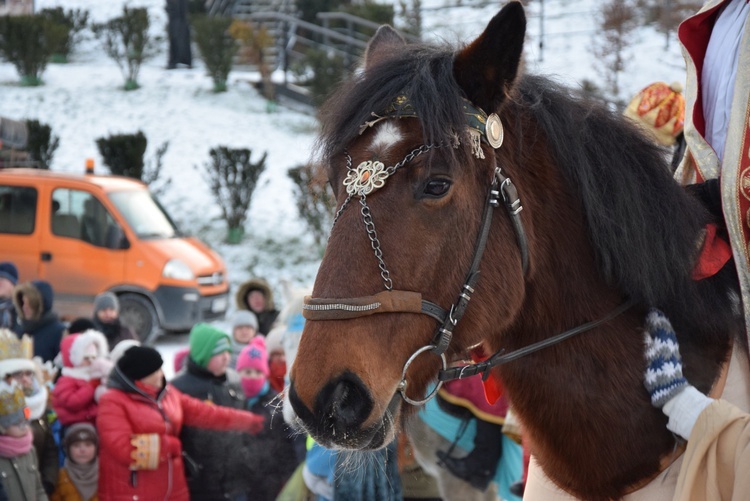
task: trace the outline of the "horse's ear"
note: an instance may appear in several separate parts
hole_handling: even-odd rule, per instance
[[[496,111],[512,86],[517,74],[521,59],[526,26],[526,17],[521,3],[514,1],[505,6],[490,22],[482,34],[473,42],[457,54],[454,61],[454,77],[468,99],[488,113]]]
[[[386,56],[393,53],[393,48],[407,44],[404,39],[395,29],[388,25],[381,25],[373,37],[369,42],[364,57],[364,66],[366,70],[372,67],[382,60]]]

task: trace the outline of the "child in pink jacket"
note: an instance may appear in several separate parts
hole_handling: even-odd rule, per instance
[[[87,422],[95,426],[99,396],[106,390],[106,379],[112,367],[112,363],[108,358],[109,351],[106,339],[102,333],[94,330],[88,330],[83,333],[70,335],[64,338],[61,343],[61,354],[63,363],[62,374],[56,383],[52,393],[52,405],[61,424],[66,427],[79,422]]]

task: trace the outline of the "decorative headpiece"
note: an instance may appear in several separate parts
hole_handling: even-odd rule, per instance
[[[496,113],[488,114],[468,100],[463,98],[463,111],[466,117],[468,131],[472,142],[472,152],[474,156],[481,159],[485,158],[481,148],[482,139],[493,148],[497,149],[502,145],[504,134],[502,123]],[[407,96],[402,94],[396,97],[380,116],[372,111],[373,120],[365,122],[360,128],[359,133],[361,134],[368,128],[387,118],[417,118],[416,110]],[[457,137],[455,147],[459,144]]]
[[[31,337],[25,334],[20,339],[11,331],[7,329],[0,329],[0,379],[19,371],[28,370],[35,370],[35,365],[32,360],[33,352],[33,341]]]

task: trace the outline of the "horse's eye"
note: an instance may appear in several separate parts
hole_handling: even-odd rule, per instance
[[[432,197],[441,197],[447,193],[451,185],[451,181],[447,179],[432,179],[427,182],[423,191],[425,195]]]

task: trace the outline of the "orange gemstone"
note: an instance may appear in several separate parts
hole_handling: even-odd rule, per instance
[[[366,171],[362,173],[361,177],[360,179],[362,183],[367,182],[370,176],[370,172],[368,171]]]

